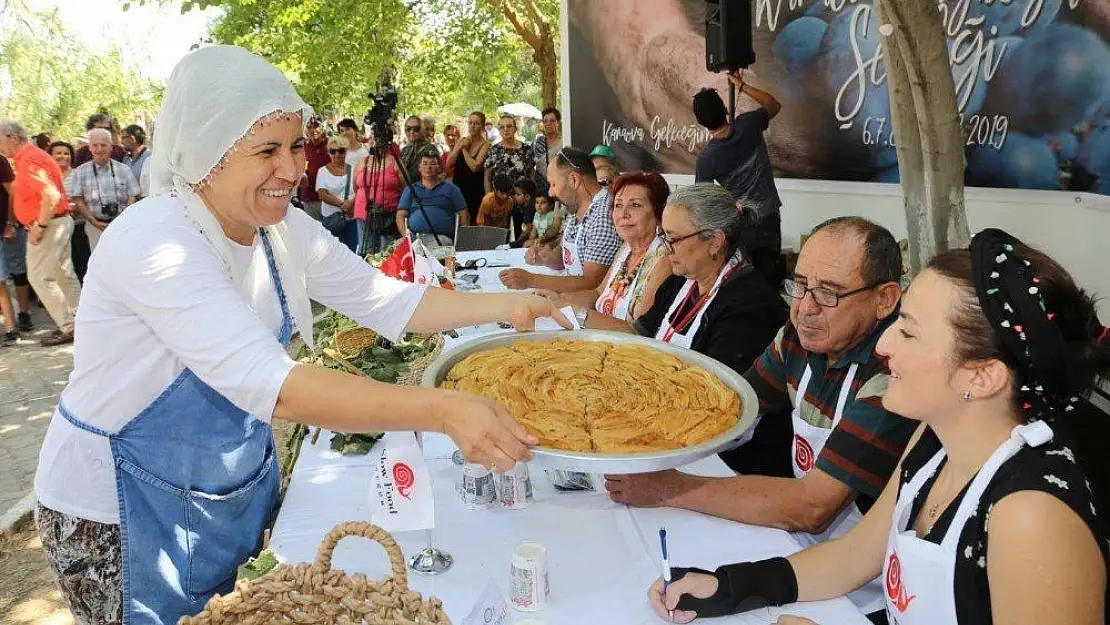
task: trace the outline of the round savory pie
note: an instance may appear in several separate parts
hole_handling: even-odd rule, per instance
[[[521,424],[545,446],[562,450],[607,453],[632,453],[667,450],[696,445],[716,436],[736,424],[741,406],[740,397],[713,374],[661,351],[645,346],[630,346],[591,341],[569,341],[558,339],[548,342],[518,341],[511,346],[475,353],[453,366],[440,387],[482,395],[502,403]]]

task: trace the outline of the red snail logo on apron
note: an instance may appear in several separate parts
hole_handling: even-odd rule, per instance
[[[908,595],[901,579],[901,565],[896,553],[892,553],[888,560],[887,572],[885,578],[885,584],[888,597],[898,610],[904,613],[909,607],[917,595]]]
[[[563,261],[565,266],[569,266],[573,264],[573,260],[571,252],[569,248],[564,245],[563,248]]]
[[[794,438],[795,456],[795,460],[798,467],[804,472],[810,471],[814,466],[815,459],[813,450],[810,444],[804,438],[799,435],[795,434]]]
[[[415,480],[414,470],[403,462],[398,462],[393,465],[392,471],[395,487],[399,495],[405,499],[410,501]]]
[[[608,290],[603,297],[601,304],[599,307],[599,312],[606,315],[612,315],[614,310],[615,304],[617,297],[615,292],[611,290]]]

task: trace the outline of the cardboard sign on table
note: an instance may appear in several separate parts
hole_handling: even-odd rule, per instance
[[[435,509],[431,475],[424,458],[423,452],[413,432],[387,434],[380,445],[370,496],[372,522],[386,530],[392,532],[432,529],[435,524]]]

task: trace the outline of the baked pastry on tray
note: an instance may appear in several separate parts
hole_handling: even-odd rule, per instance
[[[621,346],[603,342],[554,339],[550,342],[518,341],[508,347],[475,353],[453,366],[440,387],[483,395],[502,403],[529,432],[539,438],[541,446],[564,450],[603,453],[637,453],[669,450],[696,445],[716,436],[736,424],[741,406],[740,397],[713,374],[662,351],[644,346]]]

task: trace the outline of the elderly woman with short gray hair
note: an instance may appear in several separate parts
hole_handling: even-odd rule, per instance
[[[787,319],[787,307],[772,287],[756,272],[744,254],[745,241],[755,226],[738,211],[735,202],[727,190],[711,183],[699,183],[678,189],[671,194],[664,210],[658,235],[672,267],[673,275],[659,287],[652,307],[635,321],[631,328],[635,332],[708,355],[742,373],[755,361]],[[625,323],[591,312],[586,320],[588,328],[629,329]]]

